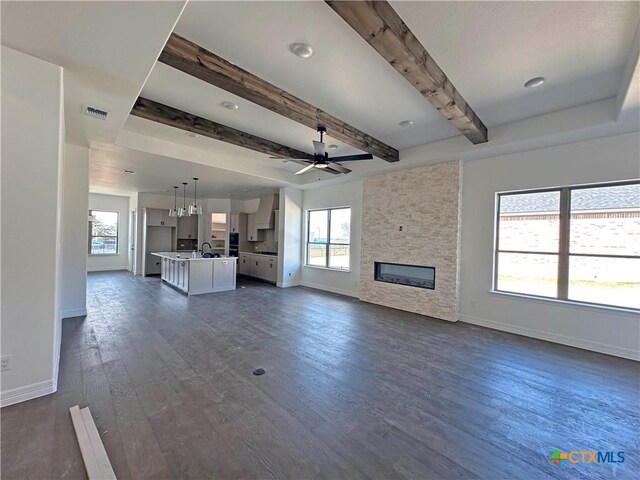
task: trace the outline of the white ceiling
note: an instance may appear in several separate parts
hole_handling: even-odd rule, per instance
[[[394,8],[471,105],[487,126],[494,126],[615,96],[620,86],[640,12],[640,2],[582,1],[470,2],[422,2],[390,1]],[[537,89],[522,88],[525,80],[543,75],[548,81]]]
[[[280,182],[236,172],[220,169],[163,156],[150,154],[116,146],[106,145],[92,151],[90,162],[90,191],[98,193],[130,194],[136,192],[173,194],[173,185],[180,186],[179,192],[182,196],[182,182],[188,182],[187,194],[193,196],[193,177],[198,177],[198,195],[207,198],[230,198],[242,199],[255,198],[265,193],[273,192],[283,184]],[[124,174],[122,170],[133,170],[135,174]]]
[[[3,45],[64,67],[65,122],[67,142],[88,147],[93,142],[114,142],[128,116],[134,102],[184,7],[186,0],[180,1],[155,1],[135,2],[93,1],[85,2],[53,1],[31,2],[27,1],[1,2],[1,39]],[[111,113],[106,121],[81,115],[82,105],[88,105],[107,110]]]
[[[133,191],[162,191],[183,177],[203,177],[203,193],[218,197],[225,191],[268,188],[287,185],[311,188],[319,178],[343,181],[421,161],[409,147],[428,144],[423,162],[463,156],[463,152],[499,151],[511,141],[505,131],[536,136],[541,129],[528,129],[523,122],[541,123],[541,114],[617,96],[639,15],[639,2],[390,2],[489,128],[490,143],[474,147],[334,12],[323,2],[188,2],[157,2],[2,2],[2,44],[64,67],[67,142],[96,147],[91,164],[91,188],[126,193]],[[299,176],[291,175],[299,166],[268,159],[265,155],[207,138],[189,138],[179,130],[127,115],[138,94],[234,127],[309,152],[314,131],[157,62],[157,57],[175,25],[175,32],[389,144],[401,150],[401,163],[392,165],[380,160],[347,164],[354,171],[346,177],[315,173]],[[110,110],[110,119],[102,122],[79,114],[84,103]],[[289,53],[290,43],[310,42],[316,52],[306,61]],[[525,89],[522,82],[537,75],[547,76],[547,83],[538,89]],[[356,150],[331,139],[327,141],[341,146],[334,155],[352,154]],[[241,106],[236,112],[223,109],[219,104],[228,99]],[[139,173],[129,178],[118,173],[124,168],[132,168]],[[562,118],[575,118],[578,113],[557,117],[561,128],[570,128]],[[400,128],[397,123],[408,118],[415,122],[411,128]],[[627,111],[636,112],[638,95],[634,103]]]

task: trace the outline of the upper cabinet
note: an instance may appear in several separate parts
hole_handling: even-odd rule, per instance
[[[247,213],[235,213],[231,213],[230,218],[230,232],[235,233],[241,233],[246,230],[247,218]]]
[[[168,210],[160,209],[146,208],[146,226],[158,226],[177,227],[177,217],[169,217]]]
[[[177,219],[177,239],[198,239],[198,215],[193,215],[191,216],[181,217]]]
[[[257,227],[256,220],[257,214],[248,214],[247,217],[247,241],[264,241],[264,234],[263,230],[259,230]]]

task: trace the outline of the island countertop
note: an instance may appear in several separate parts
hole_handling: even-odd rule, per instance
[[[199,252],[194,259],[191,253],[181,252],[155,252],[151,255],[167,258],[174,260],[187,261],[215,261],[235,259],[237,257],[231,257],[223,256],[215,258],[213,257],[203,257]]]

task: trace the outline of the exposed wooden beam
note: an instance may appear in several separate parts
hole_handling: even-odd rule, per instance
[[[474,144],[482,143],[488,140],[487,128],[464,99],[427,51],[387,1],[336,1],[326,0],[327,4],[402,75],[407,80],[451,123]]]
[[[328,136],[390,162],[399,161],[399,154],[397,150],[295,96],[236,66],[192,42],[175,34],[172,34],[159,57],[159,61],[213,85],[232,93],[290,119],[314,129],[320,124],[326,127]]]
[[[139,96],[131,112],[132,115],[212,138],[273,156],[282,157],[313,160],[313,155],[277,143],[215,122],[174,108]]]

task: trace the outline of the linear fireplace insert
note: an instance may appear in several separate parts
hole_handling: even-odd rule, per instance
[[[389,263],[379,262],[375,262],[375,272],[374,277],[376,281],[412,286],[422,288],[431,289],[435,289],[435,267],[420,266],[412,265]]]

